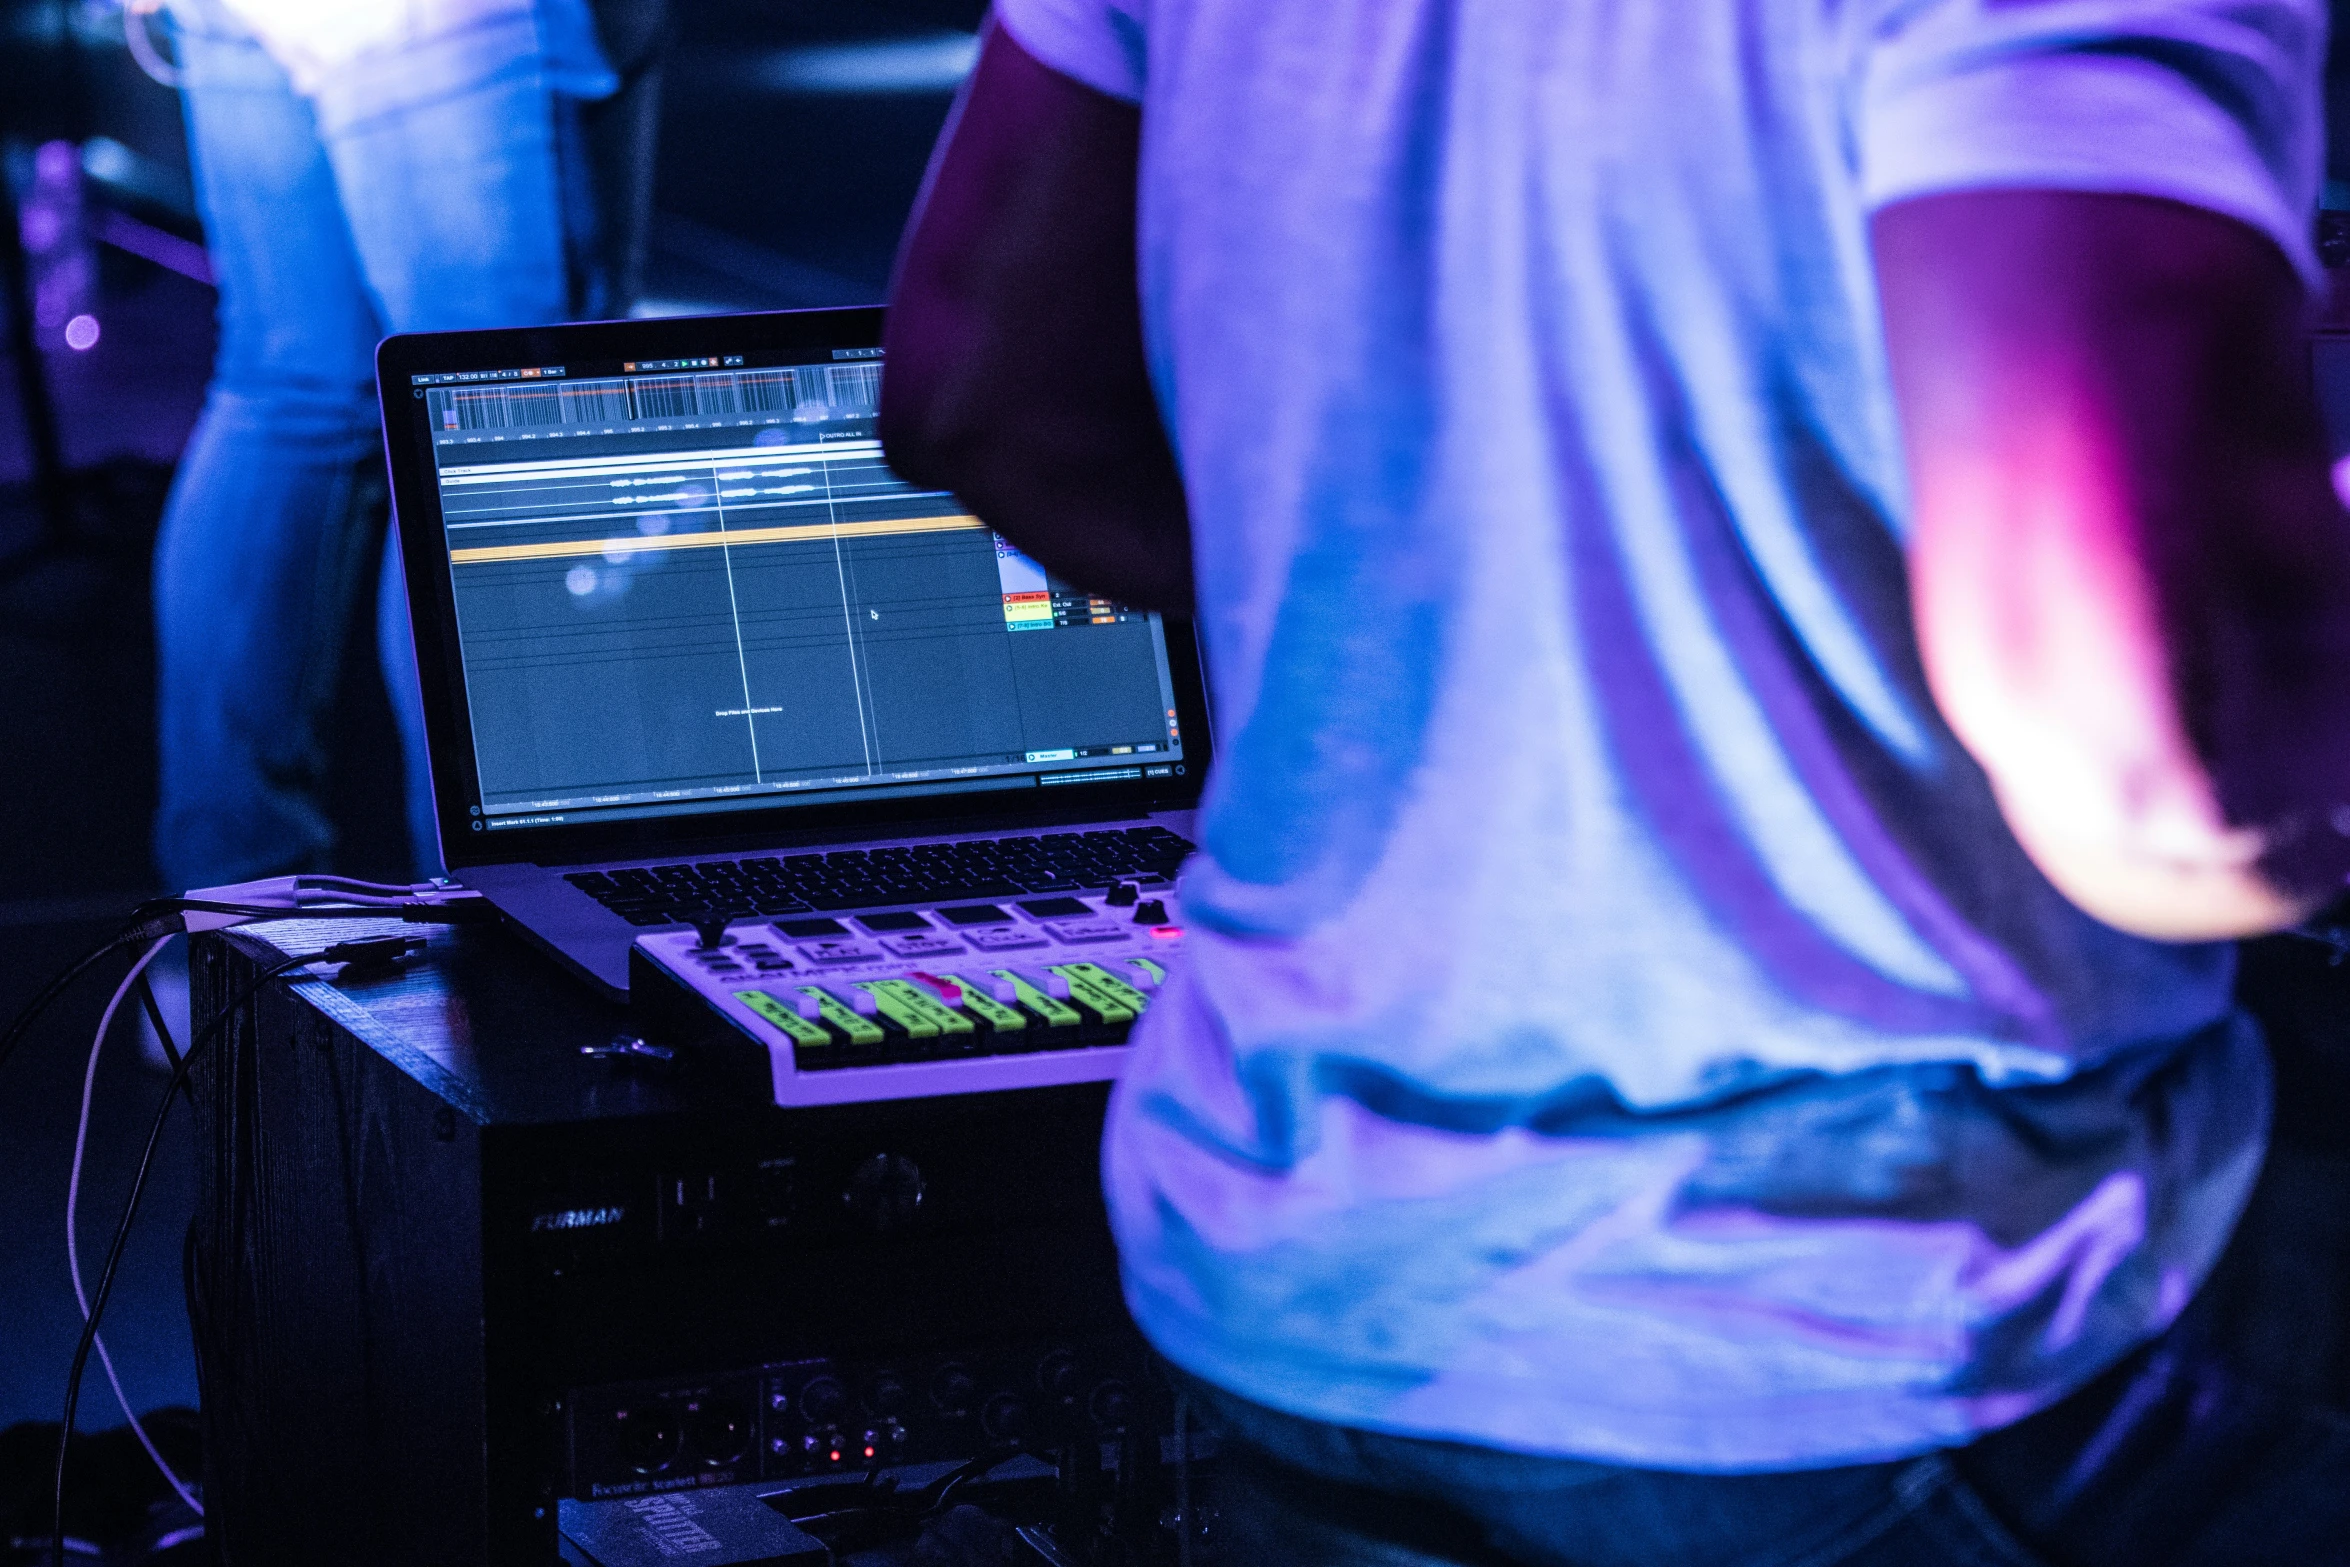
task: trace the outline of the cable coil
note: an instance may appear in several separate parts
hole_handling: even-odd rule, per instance
[[[101,1016],[84,1068],[66,1202],[67,1260],[83,1324],[70,1368],[55,1458],[50,1561],[62,1565],[69,1557],[64,1505],[68,1453],[84,1375],[94,1350],[130,1428],[173,1492],[200,1519],[205,1511],[195,1489],[170,1467],[134,1410],[98,1331],[174,1098],[193,1100],[188,1078],[195,1062],[268,983],[293,969],[319,964],[364,965],[394,961],[426,945],[422,934],[383,935],[330,944],[321,952],[287,956],[265,966],[179,1051],[154,997],[146,972],[170,941],[179,935],[261,921],[397,917],[412,924],[452,925],[495,917],[478,894],[437,883],[394,886],[326,876],[288,876],[148,900],[132,910],[124,926],[51,979],[0,1033],[0,1068],[4,1066],[38,1019],[81,978],[126,949],[142,949],[112,993]],[[108,1243],[94,1290],[85,1289],[76,1224],[100,1052],[126,1000],[135,997],[157,1034],[172,1069],[131,1182],[129,1195]]]

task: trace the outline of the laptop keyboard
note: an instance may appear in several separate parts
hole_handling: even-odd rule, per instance
[[[567,874],[566,880],[637,927],[676,924],[719,913],[774,916],[918,903],[942,903],[1101,887],[1120,880],[1151,884],[1169,882],[1193,844],[1163,826],[1071,832],[691,863]]]

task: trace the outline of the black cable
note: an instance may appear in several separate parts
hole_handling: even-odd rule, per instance
[[[252,920],[399,918],[404,923],[446,925],[484,922],[497,917],[484,899],[472,898],[444,904],[415,904],[392,907],[311,907],[284,909],[175,897],[148,900],[136,906],[125,929],[81,958],[47,984],[0,1033],[0,1069],[38,1018],[72,983],[115,951],[186,931],[184,915],[189,912],[225,914]]]
[[[1177,1392],[1174,1409],[1174,1421],[1177,1446],[1177,1465],[1178,1567],[1191,1567],[1193,1524],[1190,1478],[1190,1435],[1188,1427],[1188,1399],[1186,1394]]]
[[[54,978],[14,1016],[4,1033],[0,1031],[0,1068],[4,1066],[33,1023],[71,984],[109,955],[128,946],[142,945],[165,936],[185,932],[184,911],[190,908],[229,913],[229,906],[195,902],[187,899],[165,898],[144,901],[132,910],[125,928],[79,959]]]
[[[4,1067],[14,1049],[36,1020],[72,983],[113,953],[126,947],[155,939],[171,932],[158,930],[151,933],[142,926],[135,925],[83,956],[54,978],[16,1015],[0,1038],[0,1067]]]
[[[189,1050],[179,1062],[161,1100],[135,1174],[125,1210],[113,1234],[69,1372],[63,1418],[54,1465],[54,1512],[51,1562],[64,1567],[64,1502],[67,1453],[77,1408],[81,1382],[136,1211],[171,1104],[196,1056],[268,981],[293,968],[318,959],[304,955],[285,958],[263,970],[228,1005],[191,1039]]]
[[[288,956],[264,969],[192,1038],[187,1052],[180,1058],[162,1098],[135,1173],[122,1216],[110,1240],[106,1258],[70,1368],[54,1467],[54,1511],[50,1558],[55,1567],[65,1567],[64,1499],[67,1456],[84,1373],[173,1099],[185,1083],[192,1063],[268,982],[294,968],[316,963],[353,963],[388,960],[422,945],[422,937],[385,936],[331,945],[320,953]]]
[[[135,986],[137,996],[147,1019],[162,1047],[168,1065],[177,1075],[182,1059],[153,992],[147,971],[141,971]],[[180,1090],[182,1097],[193,1110],[192,1086],[185,1078],[180,1077]]]
[[[786,1514],[795,1525],[814,1531],[883,1521],[922,1522],[944,1513],[958,1489],[983,1477],[1027,1450],[1016,1448],[977,1456],[919,1489],[898,1490],[895,1476],[882,1477],[875,1468],[857,1487],[830,1485],[811,1487],[804,1493],[814,1499],[819,1492],[854,1491],[862,1498],[850,1506],[834,1506],[813,1514]],[[835,1496],[822,1496],[828,1503],[847,1499]]]
[[[182,1059],[152,990],[148,973],[142,971],[136,982],[136,994],[150,1025],[154,1029],[166,1057],[167,1065],[176,1071]]]

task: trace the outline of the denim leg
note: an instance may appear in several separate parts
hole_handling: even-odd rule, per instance
[[[361,62],[321,84],[317,107],[367,290],[388,329],[397,332],[523,325],[567,319],[576,280],[556,135],[556,105],[533,31],[490,26],[385,59]],[[387,548],[378,599],[379,653],[385,686],[401,733],[412,853],[420,876],[441,870],[420,695],[396,537]]]
[[[1351,1430],[1267,1411],[1177,1372],[1173,1378],[1225,1440],[1212,1493],[1227,1567],[1367,1561],[1414,1567],[2026,1567],[2350,1567],[2350,1416],[2322,1392],[2243,1361],[2246,1320],[2277,1302],[2262,1299],[2272,1246],[2330,1250],[2343,1226],[2303,1222],[2296,1237],[2262,1221],[2264,1210],[2315,1220],[2317,1206],[2339,1213],[2350,1184],[2350,1158],[2276,1155],[2215,1286],[2173,1331],[2073,1398],[1964,1450],[1899,1463],[1781,1474],[1713,1476],[1617,1468]],[[2322,1310],[2304,1319],[2302,1354],[2322,1369],[2350,1327]]]
[[[1520,1567],[2042,1567],[2350,1567],[2350,1312],[2350,1150],[2277,1142],[2222,1261],[2172,1329],[2080,1392],[1963,1449],[1900,1463],[1782,1474],[1712,1476],[1617,1468],[1353,1430],[1270,1411],[1174,1370],[1172,1378],[1227,1443],[1216,1483],[1241,1563],[1388,1561],[1431,1567],[1504,1560]]]
[[[2350,988],[2323,956],[2283,937],[2248,950],[2246,1000],[2261,1014],[2286,1097],[2260,1177],[2219,1262],[2172,1328],[2082,1389],[1963,1448],[1899,1463],[1784,1474],[1710,1476],[1635,1470],[1361,1431],[1267,1410],[1170,1366],[1169,1378],[1224,1441],[1212,1499],[1221,1503],[1227,1473],[1236,1475],[1237,1535],[1255,1550],[1237,1561],[1347,1560],[1347,1533],[1368,1538],[1360,1559],[1467,1564],[1494,1550],[1524,1567],[2350,1567],[2350,1131],[2350,1035],[2340,1025]],[[1397,1503],[1421,1507],[1415,1555],[1384,1556]],[[1455,1543],[1426,1547],[1430,1524],[1439,1522]]]
[[[1226,1447],[1218,1457],[1207,1522],[1213,1561],[1220,1567],[1481,1567],[1518,1567],[1512,1560],[1490,1550],[1476,1521],[1440,1500],[1334,1486],[1272,1461],[1246,1447]]]
[[[368,518],[354,504],[353,465],[374,460],[379,444],[372,384],[374,343],[385,332],[531,324],[566,318],[573,291],[590,281],[567,238],[580,220],[569,212],[550,71],[531,18],[507,19],[357,62],[303,97],[215,0],[173,0],[188,77],[187,109],[204,217],[221,285],[221,349],[213,390],[176,482],[156,561],[163,769],[156,858],[173,886],[204,885],[315,864],[332,843],[321,800],[326,762],[322,732],[350,614],[372,554]],[[379,580],[379,658],[405,751],[409,826],[420,870],[438,870],[421,714],[401,582]]]
[[[558,104],[537,30],[525,19],[474,28],[381,58],[363,58],[321,83],[317,97],[319,120],[367,287],[388,332],[522,326],[568,319],[576,282],[566,178],[557,130]]]
[[[1223,1439],[1212,1491],[1212,1530],[1221,1567],[1312,1567],[1316,1564],[1391,1563],[1398,1567],[2053,1567],[2014,1533],[1943,1454],[1897,1463],[1776,1474],[1706,1475],[1641,1470],[1380,1435],[1294,1419],[1250,1405],[1177,1374]]]
[[[408,616],[408,601],[402,569],[397,526],[387,530],[385,554],[380,573],[376,613],[379,661],[400,738],[404,769],[405,804],[413,862],[411,874],[419,880],[439,875],[446,869],[440,849],[414,647]]]
[[[1940,1459],[1793,1473],[1718,1476],[1654,1471],[1384,1434],[1312,1421],[1265,1408],[1170,1367],[1170,1378],[1221,1441],[1212,1494],[1224,1563],[1379,1561],[1446,1567],[1823,1567],[1900,1562],[1905,1567],[2030,1567],[2021,1554],[1982,1555],[1953,1512],[1953,1479]],[[1869,1554],[1893,1537],[1904,1542],[1905,1556]]]
[[[2342,1376],[2350,1343],[2350,1156],[2279,1141],[2221,1262],[2182,1318],[2158,1340],[2082,1392],[1955,1455],[1956,1463],[1990,1504],[2064,1567],[2248,1567],[2283,1561],[2299,1567],[2350,1567],[2350,1409],[2343,1404]]]
[[[1937,1453],[1898,1467],[1892,1475],[1887,1506],[1856,1521],[1843,1537],[1828,1541],[1815,1551],[1784,1563],[1782,1567],[2055,1567],[2054,1563],[2016,1535],[1945,1456]]]
[[[161,773],[155,847],[158,868],[173,888],[217,884],[316,864],[332,842],[321,799],[326,765],[321,731],[334,693],[340,647],[371,542],[356,511],[355,470],[377,447],[371,384],[375,322],[312,113],[264,51],[209,11],[177,14],[186,79],[185,107],[199,201],[219,285],[220,344],[213,381],[167,502],[154,564]]]
[[[380,60],[359,62],[321,85],[317,102],[324,136],[370,297],[388,330],[398,332],[515,326],[569,319],[581,291],[598,289],[600,281],[581,241],[595,226],[557,130],[570,105],[553,91],[566,63],[546,56],[540,30],[503,23],[474,28]],[[441,870],[423,718],[396,540],[387,551],[378,607],[381,668],[402,737],[411,841],[420,876]]]

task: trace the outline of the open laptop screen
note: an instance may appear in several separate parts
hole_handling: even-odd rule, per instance
[[[874,428],[882,369],[878,347],[811,347],[772,352],[410,373],[407,403],[430,445],[477,797],[467,807],[479,833],[925,794],[998,793],[1180,776],[1186,751],[1165,630],[1157,617],[1072,589],[1000,539],[945,493],[912,489],[885,467]]]

